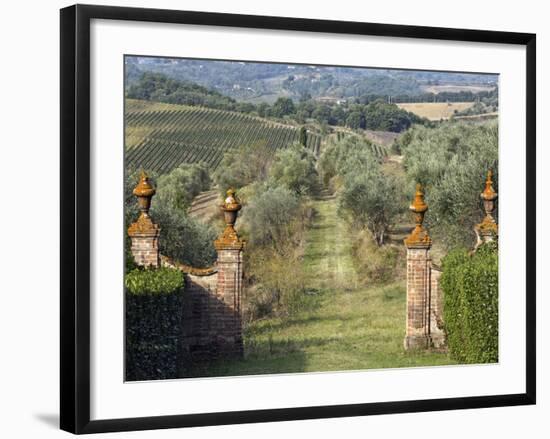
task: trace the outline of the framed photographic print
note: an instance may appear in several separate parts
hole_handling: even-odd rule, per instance
[[[86,433],[535,404],[535,34],[163,10],[76,5],[61,10],[61,428],[74,433]]]

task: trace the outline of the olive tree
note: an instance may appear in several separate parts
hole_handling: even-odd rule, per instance
[[[346,174],[340,197],[340,208],[351,213],[352,219],[361,226],[366,227],[372,234],[376,242],[379,246],[383,245],[385,232],[396,216],[402,209],[397,186],[393,178],[382,173],[378,164],[372,164],[359,171]]]
[[[498,124],[494,121],[484,123],[470,124],[462,122],[446,123],[435,129],[429,129],[416,126],[401,147],[404,155],[404,162],[411,189],[417,181],[426,186],[426,200],[429,205],[429,213],[426,217],[426,224],[431,227],[432,233],[448,248],[459,244],[467,247],[471,246],[474,237],[473,226],[480,221],[483,215],[480,196],[488,170],[493,170],[494,189],[498,191]]]
[[[243,210],[243,217],[242,221],[246,224],[249,232],[249,238],[252,245],[271,245],[275,247],[280,247],[288,243],[292,238],[295,222],[300,220],[301,205],[298,196],[290,190],[281,186],[267,187],[261,194],[257,194]]]
[[[317,172],[315,168],[315,158],[312,152],[306,149],[300,143],[295,143],[288,148],[277,152],[275,159],[269,170],[269,184],[272,186],[283,186],[298,195],[310,195],[315,192],[317,185]]]
[[[195,196],[201,192],[209,189],[211,185],[211,179],[207,167],[203,164],[183,164],[166,174],[162,175],[158,179],[156,201],[165,203],[179,209],[187,209],[190,205]]]
[[[216,182],[223,193],[229,188],[239,189],[256,181],[262,181],[266,179],[269,167],[273,157],[273,153],[267,146],[266,142],[255,142],[255,143],[243,145],[233,150],[226,152],[214,176]]]

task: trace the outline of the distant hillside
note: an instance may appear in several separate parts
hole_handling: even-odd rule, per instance
[[[159,73],[145,72],[134,82],[127,89],[126,94],[127,98],[176,104],[205,106],[212,108],[234,110],[237,105],[235,100],[193,82],[188,81],[176,80]]]
[[[161,73],[173,79],[191,81],[239,101],[256,103],[265,102],[273,103],[277,97],[290,97],[296,101],[308,97],[313,98],[324,97],[347,98],[366,96],[415,96],[425,93],[424,88],[428,86],[459,85],[478,86],[487,89],[494,86],[498,80],[498,75],[382,69],[269,63],[190,59],[138,57],[128,56],[126,60],[126,70],[127,86],[136,82],[144,72],[152,72]]]
[[[168,172],[182,163],[204,162],[215,170],[226,152],[242,145],[265,145],[274,151],[299,140],[299,128],[240,113],[194,106],[177,105],[139,100],[127,99],[125,115],[126,124],[125,135],[126,163],[131,166],[153,170],[162,173]],[[322,136],[308,132],[306,146],[318,154]]]

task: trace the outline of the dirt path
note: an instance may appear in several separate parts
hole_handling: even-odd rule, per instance
[[[217,189],[212,189],[207,191],[203,192],[196,196],[191,205],[188,212],[190,217],[205,223],[211,222],[213,218],[220,215],[219,207],[221,195]]]

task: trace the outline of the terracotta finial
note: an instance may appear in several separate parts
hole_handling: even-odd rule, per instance
[[[477,248],[483,243],[492,241],[498,237],[498,226],[493,216],[496,206],[496,200],[498,196],[493,187],[493,174],[492,170],[488,170],[484,191],[479,195],[483,201],[483,207],[485,212],[485,216],[481,223],[477,224],[474,228],[477,238],[477,242],[475,248]]]
[[[428,205],[424,202],[424,192],[422,191],[422,187],[419,182],[416,186],[415,198],[409,208],[414,215],[415,223],[415,227],[409,236],[404,240],[405,244],[409,247],[419,246],[424,247],[429,247],[431,244],[431,239],[423,225],[424,217],[425,213],[428,209]]]
[[[136,222],[135,222],[129,226],[128,233],[132,236],[136,234],[151,233],[157,233],[160,229],[158,225],[153,223],[149,215],[152,198],[155,195],[156,191],[150,182],[147,174],[142,169],[139,181],[132,193],[137,197],[140,211],[140,215]]]
[[[221,208],[224,212],[229,211],[236,211],[240,210],[242,206],[241,205],[237,197],[236,196],[236,192],[233,188],[229,188],[226,192],[226,197],[223,204]]]
[[[230,248],[235,248],[237,247],[242,248],[243,242],[238,236],[234,226],[237,220],[238,212],[242,207],[236,195],[236,191],[232,188],[229,188],[226,193],[226,196],[223,203],[220,207],[224,214],[224,218],[226,226],[222,234],[215,242],[215,246],[217,249]]]
[[[421,184],[417,182],[415,196],[413,202],[409,208],[413,213],[423,213],[427,211],[428,207],[424,200],[424,195]],[[423,214],[420,223],[420,226],[423,221]]]
[[[133,191],[133,194],[138,197],[152,197],[156,192],[155,188],[151,184],[148,176],[145,171],[141,170],[140,179]]]
[[[489,169],[487,174],[487,178],[485,184],[485,188],[481,195],[482,199],[487,200],[494,200],[497,198],[497,194],[494,190],[492,176],[493,178],[493,173],[491,169]]]

